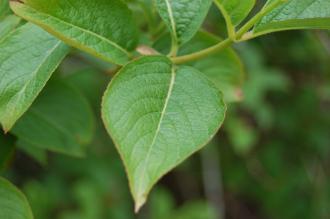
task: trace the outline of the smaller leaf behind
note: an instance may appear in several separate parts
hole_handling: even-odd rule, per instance
[[[26,143],[25,147],[31,145],[31,146],[52,151],[66,154],[74,156],[83,156],[85,153],[85,146],[91,142],[94,132],[94,116],[91,108],[86,98],[72,86],[58,79],[50,81],[50,82],[29,110],[17,123],[12,132],[13,134],[17,136],[22,143]]]
[[[27,200],[23,193],[17,189],[17,188],[4,178],[0,177],[0,218],[5,219],[33,219],[33,215],[31,209]]]

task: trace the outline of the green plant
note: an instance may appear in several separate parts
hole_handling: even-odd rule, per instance
[[[85,52],[110,64],[101,63],[101,68],[106,68],[108,73],[114,76],[104,94],[102,104],[102,116],[104,124],[118,150],[126,169],[132,194],[135,201],[135,211],[139,210],[147,200],[148,193],[161,177],[208,143],[217,132],[224,120],[226,109],[226,103],[241,100],[241,89],[244,79],[244,67],[237,54],[230,46],[277,31],[296,29],[330,29],[330,2],[326,0],[270,0],[258,11],[248,18],[255,5],[255,1],[191,0],[138,0],[134,1],[110,0],[64,0],[50,1],[38,0],[10,1],[10,6],[15,15],[11,14],[7,0],[2,0],[0,4],[0,121],[5,132],[15,136],[19,147],[42,161],[46,150],[63,153],[74,156],[83,156],[87,145],[92,141],[94,130],[99,131],[98,118],[94,118],[94,112],[100,110],[91,108],[87,99],[69,80],[58,77],[51,77],[66,56],[76,53],[71,47]],[[200,29],[212,3],[218,7],[224,18],[228,32],[227,38],[222,39]],[[3,148],[13,140],[1,135],[0,141]],[[147,18],[142,19],[134,8],[140,6]],[[10,157],[10,148],[5,153]],[[43,89],[49,80],[47,87]]]

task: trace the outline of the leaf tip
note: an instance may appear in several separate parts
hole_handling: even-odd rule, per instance
[[[146,197],[144,196],[140,196],[135,202],[135,213],[138,213],[143,206],[146,202]]]

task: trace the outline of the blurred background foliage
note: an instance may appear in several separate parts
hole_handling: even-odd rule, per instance
[[[85,54],[75,51],[62,64],[52,80],[63,81],[78,90],[89,102],[93,110],[96,122],[93,141],[87,148],[86,155],[82,158],[74,158],[41,150],[30,150],[21,143],[15,143],[15,138],[11,136],[0,136],[1,145],[16,145],[16,148],[8,147],[0,147],[1,174],[9,178],[18,185],[28,197],[36,219],[134,219],[216,219],[220,218],[237,219],[326,219],[330,218],[330,117],[330,34],[325,31],[292,31],[273,34],[235,46],[245,66],[246,80],[242,89],[242,102],[230,103],[226,121],[216,138],[206,147],[162,179],[153,191],[150,200],[139,215],[133,215],[133,204],[128,189],[128,184],[121,161],[102,125],[99,108],[103,92],[107,84],[118,69],[114,66],[98,61]],[[166,33],[164,28],[148,0],[128,1],[136,16],[140,26],[146,33],[141,35],[141,42],[148,45]],[[225,35],[225,26],[219,13],[214,7],[210,12],[204,26],[206,30],[220,36]],[[140,19],[141,15],[147,19]],[[9,155],[10,159],[3,159]]]

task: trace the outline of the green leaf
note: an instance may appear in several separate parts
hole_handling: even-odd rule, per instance
[[[272,11],[261,20],[256,26],[254,30],[254,34],[257,35],[267,34],[268,33],[278,31],[296,29],[330,29],[330,0],[288,0],[287,2],[279,6]],[[270,4],[276,0],[272,0],[267,2]]]
[[[5,131],[9,131],[20,117],[25,113],[44,86],[54,71],[69,51],[69,48],[61,42],[33,24],[27,24],[18,28],[2,40],[0,40],[0,79],[0,121]]]
[[[0,177],[0,218],[5,219],[33,219],[33,215],[31,209],[27,200],[23,193],[20,191],[13,185],[8,181],[5,179]]]
[[[236,26],[240,24],[248,15],[253,8],[257,0],[215,0],[215,3],[219,8],[227,21],[228,22],[229,21],[231,25]]]
[[[0,19],[4,16],[8,14],[10,10],[9,7],[9,5],[8,0],[0,0]]]
[[[80,156],[84,155],[85,150],[84,146],[91,142],[94,130],[94,119],[92,110],[87,100],[75,89],[71,86],[59,80],[50,81],[50,82],[29,110],[17,123],[12,132],[12,133],[25,142],[36,147],[75,156]]]
[[[69,1],[65,0],[50,1],[38,0],[25,0],[24,3],[17,1],[11,1],[11,7],[16,14],[40,26],[52,34],[56,36],[68,44],[89,53],[106,61],[113,62],[117,64],[124,64],[129,60],[130,56],[126,49],[130,50],[134,49],[137,43],[137,29],[133,20],[132,15],[127,6],[120,0],[73,0]]]
[[[245,72],[242,61],[236,52],[232,48],[228,48],[224,50],[200,60],[188,63],[188,64],[199,70],[203,73],[223,92],[226,102],[240,101],[242,98],[242,88],[245,77]],[[179,55],[184,55],[199,51],[214,45],[218,43],[221,39],[209,33],[205,32],[199,31],[195,36],[190,42],[189,44],[182,46],[179,52]],[[169,36],[164,36],[157,41],[154,46],[156,49],[166,54],[169,46]]]
[[[223,122],[226,109],[221,94],[215,86],[197,70],[191,67],[185,66],[178,67],[173,65],[168,58],[160,56],[149,56],[137,60],[127,65],[118,73],[110,84],[104,96],[102,108],[102,114],[105,125],[116,145],[124,162],[128,176],[132,193],[136,203],[136,212],[145,202],[149,192],[155,183],[165,174],[201,148],[213,137]]]
[[[180,45],[187,42],[194,36],[202,24],[207,14],[213,0],[156,0],[156,4],[160,15],[170,30],[172,35],[173,44]]]
[[[6,16],[3,20],[0,21],[0,41],[8,34],[16,28],[19,24],[21,20],[20,18],[14,15],[8,15],[10,16]]]

